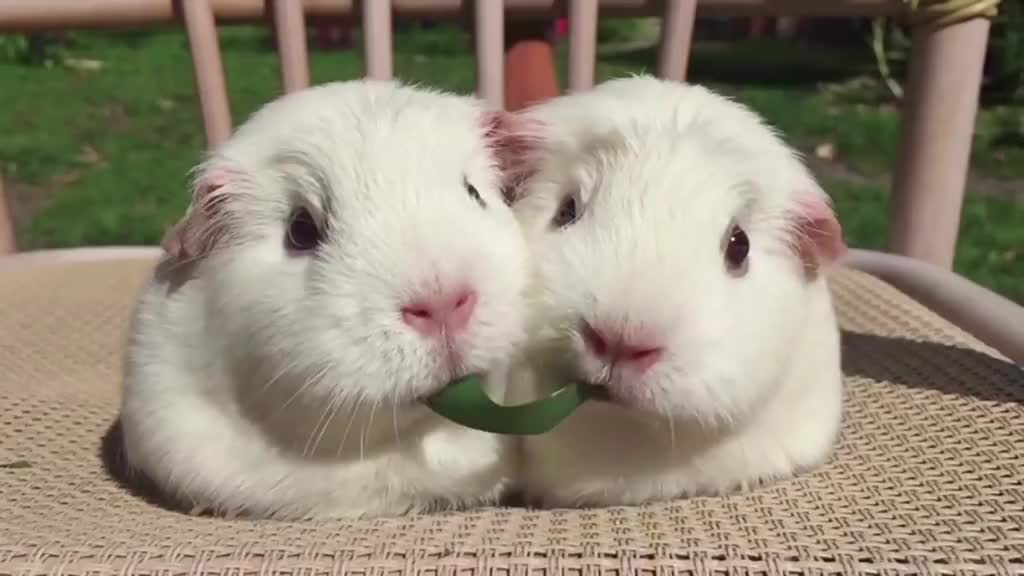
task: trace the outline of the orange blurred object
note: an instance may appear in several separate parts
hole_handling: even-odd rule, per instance
[[[509,23],[506,31],[505,54],[505,107],[510,110],[519,110],[531,104],[557,96],[560,90],[554,63],[554,50],[550,37],[551,27],[549,21],[525,21]]]

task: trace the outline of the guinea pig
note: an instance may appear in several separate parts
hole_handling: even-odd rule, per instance
[[[213,513],[280,519],[389,516],[494,503],[509,483],[508,439],[458,426],[433,413],[422,401],[462,374],[487,373],[487,392],[499,400],[504,397],[508,363],[525,337],[526,244],[505,196],[518,141],[512,116],[472,98],[384,81],[362,80],[325,84],[279,97],[256,112],[221,146],[209,153],[194,170],[193,198],[186,213],[164,238],[165,255],[142,293],[133,318],[125,359],[121,419],[127,463],[176,504]]]
[[[519,483],[527,501],[540,506],[608,506],[744,491],[818,467],[828,460],[840,430],[843,397],[838,328],[824,271],[847,250],[831,201],[796,155],[753,111],[701,87],[642,76],[611,80],[588,91],[565,95],[524,110],[523,121],[544,133],[529,175],[514,206],[532,254],[534,283],[529,289],[528,367],[510,383],[509,398],[530,401],[572,381],[589,382],[605,393],[605,401],[589,401],[548,434],[523,439]]]

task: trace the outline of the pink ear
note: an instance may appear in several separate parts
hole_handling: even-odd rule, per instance
[[[820,267],[830,264],[845,254],[847,249],[841,226],[826,196],[820,193],[800,195],[794,207],[792,226],[794,246],[803,263],[805,270],[810,274],[815,274]]]
[[[164,250],[177,260],[194,260],[206,256],[212,248],[216,240],[224,231],[225,212],[224,207],[225,190],[234,178],[229,171],[215,170],[204,171],[195,184],[192,202],[185,215],[166,232],[161,243]]]
[[[521,115],[505,111],[490,111],[484,114],[483,123],[485,141],[494,154],[501,174],[504,195],[507,202],[511,204],[517,200],[523,183],[537,170],[536,153],[539,149],[542,131],[539,122],[530,120]]]

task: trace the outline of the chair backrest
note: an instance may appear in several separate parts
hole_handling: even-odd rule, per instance
[[[226,139],[231,131],[231,118],[217,37],[213,0],[190,0],[184,3],[183,18],[189,39],[208,143],[213,147]],[[477,79],[477,95],[497,107],[504,107],[506,8],[501,0],[482,0],[473,5],[474,42]],[[282,91],[288,92],[308,87],[309,79],[304,6],[302,0],[278,0],[270,4],[281,68]],[[594,84],[599,4],[596,0],[568,0],[569,32],[569,61],[568,90],[586,90]],[[663,29],[660,40],[659,76],[681,81],[685,76],[697,0],[666,0],[663,15]],[[361,9],[366,77],[386,79],[393,77],[392,28],[392,4],[386,1],[362,2]],[[440,7],[454,3],[422,1],[418,4],[436,4]]]
[[[497,106],[514,107],[555,95],[547,89],[554,81],[530,81],[541,60],[514,61],[527,51],[517,51],[506,26],[530,18],[549,18],[565,10],[570,21],[568,90],[585,90],[594,84],[598,17],[604,9],[616,15],[661,15],[658,75],[681,82],[685,77],[698,0],[361,0],[47,0],[0,0],[0,31],[133,25],[184,20],[191,50],[208,144],[213,147],[231,135],[232,124],[216,28],[220,21],[265,19],[268,9],[276,30],[284,92],[300,89],[310,84],[304,22],[305,14],[361,14],[367,77],[390,78],[393,73],[392,38],[392,10],[414,15],[453,16],[472,10],[477,71],[477,95]],[[728,15],[862,16],[906,16],[916,26],[904,116],[904,133],[897,165],[890,223],[890,250],[951,269],[953,263],[989,29],[998,0],[710,0],[700,0],[701,10]],[[11,223],[0,208],[0,254]],[[504,102],[513,87],[516,101]]]

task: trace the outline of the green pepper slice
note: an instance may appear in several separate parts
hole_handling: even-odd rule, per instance
[[[586,401],[599,395],[595,387],[582,383],[572,383],[554,392],[548,397],[524,404],[508,406],[496,403],[483,390],[481,376],[470,375],[454,381],[445,388],[428,399],[427,404],[435,412],[447,419],[467,427],[490,433],[512,435],[539,435],[550,431]]]

